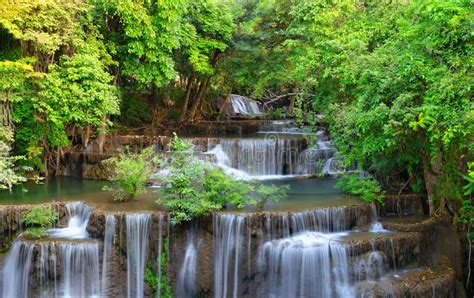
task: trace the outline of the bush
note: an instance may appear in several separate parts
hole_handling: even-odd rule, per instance
[[[270,199],[276,200],[286,195],[286,187],[268,186],[263,185],[256,181],[239,181],[226,174],[220,169],[194,158],[191,144],[181,141],[176,135],[170,144],[170,150],[174,151],[169,160],[162,161],[161,166],[162,171],[159,177],[162,183],[162,197],[156,202],[164,205],[170,211],[173,223],[176,224],[202,216],[214,211],[223,210],[229,203],[239,209],[249,205],[261,207]]]
[[[25,232],[28,236],[36,238],[40,238],[46,236],[46,229],[51,227],[59,218],[57,212],[51,207],[38,206],[40,207],[35,207],[29,211],[24,214],[23,213],[22,222],[23,223],[32,227],[27,228]]]
[[[104,190],[112,190],[114,193],[114,198],[117,202],[130,200],[141,194],[146,193],[146,182],[152,173],[153,148],[148,148],[139,153],[130,153],[127,147],[126,149],[127,153],[122,152],[119,156],[105,160],[104,163],[113,166],[113,173],[108,179],[114,182],[113,188],[104,187]]]
[[[363,201],[368,202],[372,202],[377,201],[383,204],[384,194],[378,181],[372,178],[360,178],[356,175],[348,175],[342,176],[336,185],[339,188],[343,190],[343,191],[352,195],[360,197]]]

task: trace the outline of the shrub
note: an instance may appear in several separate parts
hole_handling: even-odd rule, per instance
[[[26,229],[25,233],[29,236],[36,238],[40,238],[46,236],[46,229],[50,227],[57,221],[59,217],[56,211],[51,207],[38,206],[40,207],[35,207],[29,211],[24,214],[22,218],[22,223],[31,226]]]
[[[113,169],[112,174],[108,179],[114,182],[112,188],[108,187],[104,187],[104,190],[112,190],[114,193],[114,198],[117,202],[130,200],[141,194],[146,193],[146,182],[152,173],[152,164],[153,148],[147,148],[140,153],[132,153],[126,148],[127,153],[123,152],[118,156],[105,160],[104,163],[110,165]]]
[[[384,194],[378,181],[372,178],[361,178],[356,175],[348,175],[342,176],[336,185],[339,188],[343,190],[343,191],[352,195],[360,197],[363,201],[367,202],[371,202],[378,201],[379,203],[383,203]]]
[[[214,211],[222,210],[229,204],[241,209],[247,205],[262,207],[269,199],[276,200],[286,195],[287,187],[267,186],[255,181],[240,181],[226,174],[221,170],[193,157],[192,145],[181,140],[176,135],[170,144],[170,149],[174,152],[168,160],[161,162],[162,174],[158,176],[162,183],[162,196],[157,202],[162,204],[170,211],[173,223],[176,224],[199,217]]]

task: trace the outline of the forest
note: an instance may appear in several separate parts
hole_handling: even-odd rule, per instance
[[[249,98],[263,111],[258,120],[291,120],[299,127],[311,127],[310,134],[324,128],[337,149],[341,167],[365,173],[367,180],[347,174],[338,180],[345,192],[383,206],[384,195],[416,195],[421,198],[422,212],[428,217],[446,219],[454,223],[464,249],[464,288],[472,292],[470,268],[474,217],[474,2],[467,0],[146,0],[0,0],[0,190],[5,193],[30,180],[42,183],[55,176],[61,176],[65,156],[75,148],[82,150],[95,143],[100,154],[106,152],[110,136],[184,134],[203,123],[217,126],[232,123],[224,108],[234,93]],[[226,204],[263,206],[270,199],[281,200],[290,188],[228,181],[225,173],[194,165],[187,146],[176,135],[171,150],[179,153],[169,162],[173,175],[162,179],[172,187],[163,195],[176,223],[225,208]],[[138,196],[152,172],[148,166],[165,167],[145,152],[131,156],[124,153],[108,161],[117,167],[116,180],[122,180],[121,190]],[[216,297],[228,296],[216,287]],[[164,287],[160,278],[154,290]]]
[[[369,170],[385,187],[397,187],[427,194],[430,214],[443,213],[472,219],[471,194],[474,190],[472,154],[473,150],[473,44],[472,27],[473,7],[470,1],[332,1],[170,1],[155,2],[106,1],[5,1],[1,7],[1,72],[2,172],[9,173],[2,178],[2,185],[8,187],[19,178],[9,171],[17,164],[34,169],[43,175],[53,174],[57,157],[69,143],[75,129],[86,136],[148,125],[153,129],[167,122],[181,123],[219,117],[215,99],[231,93],[250,95],[263,102],[284,97],[292,103],[287,112],[303,123],[312,123],[322,114],[338,147],[345,155],[345,163],[357,162],[358,166]]]

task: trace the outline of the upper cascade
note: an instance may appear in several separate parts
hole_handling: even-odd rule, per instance
[[[254,116],[258,116],[262,115],[260,108],[259,103],[251,98],[239,95],[231,94],[228,99],[224,107],[224,112],[229,116],[236,116],[245,117]]]
[[[68,223],[67,227],[63,228],[53,228],[48,230],[48,235],[52,238],[79,239],[84,239],[88,237],[87,227],[92,210],[90,206],[82,202],[74,202],[70,203],[67,203],[66,206],[68,218]]]

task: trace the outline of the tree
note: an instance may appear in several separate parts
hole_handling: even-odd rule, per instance
[[[425,189],[431,214],[435,214],[437,210],[454,214],[458,212],[462,191],[460,187],[463,183],[457,172],[466,172],[465,164],[472,152],[473,115],[472,110],[472,71],[473,59],[471,26],[472,12],[472,3],[468,1],[439,1],[435,0],[385,4],[370,1],[362,4],[351,1],[341,1],[333,5],[322,2],[298,2],[291,13],[294,18],[288,31],[292,35],[285,43],[295,49],[290,58],[296,70],[309,76],[305,83],[315,90],[315,95],[310,102],[300,99],[300,107],[306,110],[305,114],[325,112],[334,139],[345,156],[347,164],[357,163],[361,167],[371,171],[381,180],[392,183],[402,180],[416,192]]]
[[[222,170],[197,159],[193,155],[192,145],[180,140],[176,134],[170,145],[171,154],[168,160],[161,160],[161,170],[158,175],[161,182],[162,189],[158,203],[169,209],[173,223],[177,224],[197,218],[212,212],[222,210],[229,204],[241,209],[248,205],[262,207],[269,200],[277,200],[286,195],[288,187],[264,186],[256,181],[246,181],[236,180],[231,176],[226,175]]]
[[[125,148],[125,152],[120,153],[120,155],[103,161],[104,164],[111,166],[112,175],[108,178],[115,183],[112,188],[106,187],[105,190],[112,190],[114,193],[114,199],[119,202],[132,200],[137,196],[146,192],[146,182],[153,173],[153,164],[151,161],[153,157],[153,148],[147,148],[139,153],[134,153],[129,151],[129,148]]]

